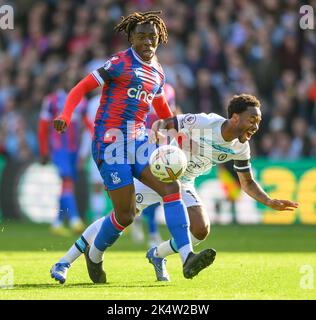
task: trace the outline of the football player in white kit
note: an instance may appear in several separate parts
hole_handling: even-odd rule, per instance
[[[188,154],[188,165],[184,174],[180,179],[182,190],[182,198],[188,210],[192,243],[196,245],[208,236],[210,229],[209,218],[197,193],[194,186],[194,181],[196,177],[209,171],[213,165],[233,160],[234,168],[237,172],[241,187],[248,195],[265,205],[275,210],[293,210],[298,207],[298,203],[286,200],[271,199],[254,179],[251,170],[249,141],[254,133],[258,130],[261,119],[260,102],[253,95],[241,94],[232,98],[228,106],[228,119],[216,114],[186,114],[163,120],[158,120],[153,124],[151,137],[152,141],[161,138],[166,139],[161,131],[166,129],[174,137],[181,135],[182,139],[182,149]],[[154,267],[157,281],[170,281],[166,266],[166,256],[177,252],[174,240],[170,239],[148,250],[146,257]],[[70,264],[84,251],[86,245],[93,241],[101,225],[104,218],[101,218],[88,227],[68,252],[59,262],[66,262]],[[161,201],[159,195],[149,188],[141,184],[135,184],[138,210],[140,211],[149,205]],[[59,277],[66,280],[66,273]]]
[[[149,248],[162,242],[159,232],[158,225],[156,219],[156,214],[158,210],[162,210],[164,209],[160,206],[160,202],[150,204],[141,210],[141,215],[137,216],[133,223],[130,227],[132,239],[137,243],[141,243],[144,241],[145,237],[142,224],[142,218],[145,218],[148,231],[148,244]],[[170,108],[174,115],[181,113],[181,109],[176,104],[176,98],[175,91],[172,85],[166,82],[163,89],[165,96]],[[150,108],[149,114],[147,115],[146,124],[146,128],[150,129],[155,121],[159,119],[154,109]],[[136,202],[142,199],[142,195],[137,193],[136,198]],[[142,184],[134,177],[134,183],[140,184],[140,189]]]

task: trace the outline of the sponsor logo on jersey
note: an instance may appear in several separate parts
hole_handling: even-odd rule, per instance
[[[136,88],[130,88],[127,90],[127,94],[130,98],[134,98],[140,101],[143,101],[149,104],[151,104],[152,101],[154,97],[154,94],[148,93],[144,90],[142,90],[142,86],[140,85]]]
[[[206,143],[206,144],[210,145],[215,149],[218,151],[225,153],[231,154],[235,154],[235,151],[229,148],[224,147],[214,143],[213,141],[204,137],[201,137],[200,139],[201,141]]]
[[[231,149],[223,147],[214,143],[212,143],[212,147],[217,150],[225,153],[231,154],[235,154],[235,151]]]

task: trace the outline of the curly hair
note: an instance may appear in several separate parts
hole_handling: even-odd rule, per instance
[[[232,99],[230,101],[228,107],[228,116],[229,120],[232,116],[234,112],[235,113],[239,114],[247,110],[248,107],[255,107],[260,108],[261,104],[259,100],[254,96],[249,94],[241,94],[239,95],[234,95]]]
[[[162,13],[160,11],[150,11],[142,13],[140,12],[135,12],[126,17],[121,17],[122,21],[115,26],[114,30],[118,32],[124,31],[127,35],[129,41],[131,32],[135,29],[138,24],[152,23],[156,26],[158,30],[158,34],[159,38],[158,43],[167,43],[168,39],[168,34],[166,26],[163,20],[157,15]]]

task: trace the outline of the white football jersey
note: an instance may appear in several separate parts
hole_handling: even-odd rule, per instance
[[[221,127],[226,119],[219,115],[214,113],[207,114],[203,113],[198,114],[191,114],[177,115],[178,132],[184,135],[182,142],[182,148],[186,153],[188,160],[188,165],[186,171],[180,179],[182,183],[193,183],[195,178],[210,171],[213,165],[226,162],[232,160],[250,160],[250,149],[248,141],[244,143],[239,142],[237,138],[231,141],[225,141],[222,136],[221,131]],[[235,166],[236,169],[247,169],[247,167],[239,168]]]

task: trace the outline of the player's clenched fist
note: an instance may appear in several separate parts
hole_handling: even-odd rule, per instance
[[[64,133],[66,131],[67,125],[66,121],[60,118],[55,118],[57,119],[54,119],[53,123],[54,125],[54,129],[59,133]]]

